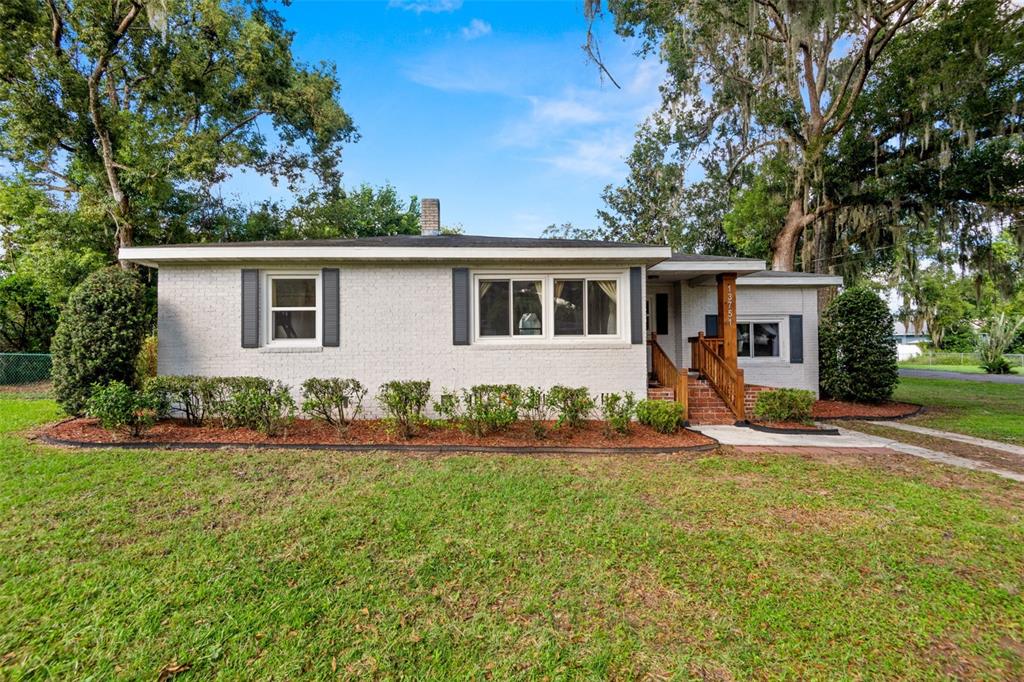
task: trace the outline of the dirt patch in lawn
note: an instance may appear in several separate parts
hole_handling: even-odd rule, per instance
[[[587,421],[579,429],[557,428],[550,422],[547,437],[539,439],[534,436],[530,424],[520,423],[500,432],[478,437],[453,426],[424,425],[413,438],[405,438],[393,432],[384,421],[362,420],[353,423],[345,434],[324,423],[308,420],[297,420],[280,435],[270,436],[245,428],[225,428],[216,422],[192,427],[179,420],[170,419],[160,421],[136,439],[104,430],[94,418],[76,418],[42,428],[35,433],[52,439],[82,443],[135,444],[139,443],[172,444],[277,445],[285,446],[308,445],[339,445],[378,446],[384,449],[392,446],[457,447],[515,447],[566,449],[672,448],[711,447],[716,442],[701,434],[685,429],[673,434],[662,434],[644,425],[635,424],[630,434],[606,434],[603,422]]]
[[[812,417],[816,419],[898,419],[914,415],[922,410],[922,406],[909,403],[893,402],[886,402],[878,404],[865,404],[833,400],[817,400],[812,409]]]
[[[39,396],[46,396],[50,394],[52,390],[52,383],[48,380],[23,384],[0,385],[0,395],[9,398],[19,398]]]

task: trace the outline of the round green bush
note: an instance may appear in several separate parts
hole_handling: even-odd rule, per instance
[[[136,385],[136,362],[143,339],[149,330],[143,286],[136,276],[119,268],[111,267],[91,274],[73,291],[59,321],[52,344],[54,392],[58,401],[68,414],[82,415],[94,385],[104,386],[114,381],[121,381],[130,387]]]
[[[871,290],[863,287],[855,287],[845,291],[833,300],[822,317],[819,334],[820,386],[822,394],[835,399],[871,403],[883,402],[891,398],[899,379],[895,341],[893,335],[893,317],[884,301]]]

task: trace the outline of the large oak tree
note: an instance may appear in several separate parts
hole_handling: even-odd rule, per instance
[[[962,267],[992,275],[1001,268],[993,242],[1001,226],[1008,226],[1024,239],[1024,142],[1021,129],[1024,113],[1024,8],[1009,0],[966,0],[959,2],[778,3],[756,0],[749,3],[670,2],[666,3],[612,2],[619,31],[642,34],[647,51],[656,51],[669,67],[662,109],[639,130],[627,182],[604,193],[609,210],[599,213],[610,235],[667,241],[677,246],[772,258],[774,268],[836,272],[854,278],[866,270],[896,268],[912,277],[920,259],[942,259],[953,253]],[[695,165],[697,179],[683,182]]]
[[[242,168],[296,186],[313,182],[331,189],[339,187],[341,146],[355,137],[354,125],[338,101],[340,87],[332,65],[302,66],[291,53],[292,34],[286,30],[281,16],[260,0],[7,0],[0,5],[0,155],[21,178],[60,197],[90,223],[110,225],[112,253],[121,246],[181,239],[195,217],[208,208],[216,185]]]

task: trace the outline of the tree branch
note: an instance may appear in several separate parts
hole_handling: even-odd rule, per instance
[[[252,122],[261,115],[268,113],[270,113],[262,110],[257,110],[238,123],[227,130],[218,137],[218,144],[224,141],[229,137]]]
[[[61,45],[63,34],[63,21],[57,8],[54,0],[47,0],[47,2],[51,17],[51,40],[54,52],[58,56],[63,56],[63,49]]]

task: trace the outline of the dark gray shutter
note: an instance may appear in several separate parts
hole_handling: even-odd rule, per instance
[[[803,364],[803,334],[802,325],[803,315],[789,315],[789,329],[790,363],[799,364]]]
[[[322,344],[326,347],[336,347],[340,345],[340,271],[336,268],[323,268],[322,273],[322,292],[323,298],[322,321],[323,328],[322,333]]]
[[[241,274],[241,347],[246,348],[255,348],[259,346],[260,289],[259,282],[259,271],[254,269],[242,269]]]
[[[718,337],[718,318],[717,314],[709,314],[705,316],[705,335],[708,337]]]
[[[669,315],[668,309],[669,297],[667,293],[657,293],[655,296],[655,303],[656,333],[659,335],[667,335],[669,331],[668,319]]]
[[[630,300],[631,322],[631,344],[639,344],[643,343],[643,328],[644,310],[642,284],[642,280],[643,272],[641,267],[630,267]]]
[[[452,268],[452,285],[453,335],[453,345],[470,345],[470,308],[471,304],[470,295],[469,272],[468,268]]]

